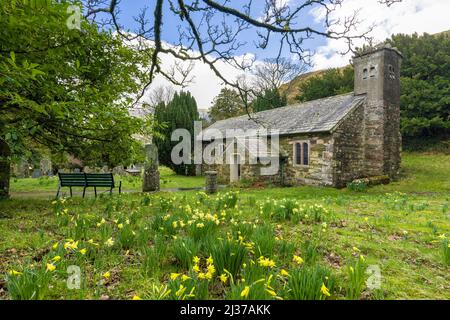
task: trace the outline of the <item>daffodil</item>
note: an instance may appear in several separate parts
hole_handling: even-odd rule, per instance
[[[61,256],[54,256],[56,257],[52,258],[52,261],[55,262],[59,262],[61,260]]]
[[[136,296],[133,296],[132,300],[142,300],[139,296],[135,295]]]
[[[214,266],[215,265],[209,265],[207,268],[208,273],[215,274],[216,270]]]
[[[266,267],[271,268],[275,267],[275,263],[274,261],[264,257],[260,257],[258,261],[259,265],[263,267]]]
[[[109,271],[104,273],[103,272],[102,276],[104,279],[108,279],[112,276],[111,275]]]
[[[199,264],[200,260],[201,259],[197,256],[196,255],[193,259],[194,264]]]
[[[22,272],[19,272],[15,270],[11,270],[7,273],[9,273],[9,275],[15,276],[19,276],[23,274]]]
[[[321,291],[322,294],[328,297],[332,296],[331,295],[328,288],[324,285],[326,284],[322,284]]]
[[[52,246],[53,250],[55,250],[59,247],[59,243],[56,243]]]
[[[111,247],[114,245],[114,241],[113,238],[109,238],[105,243],[106,246]]]
[[[202,272],[201,271],[198,275],[198,278],[202,280],[203,280],[207,279],[206,274]]]
[[[82,255],[85,255],[87,253],[87,249],[83,248],[85,249],[82,249],[78,252]]]
[[[179,297],[180,297],[185,293],[186,289],[186,287],[184,287],[181,283],[179,289],[176,293],[176,296]]]
[[[56,270],[56,266],[54,264],[50,263],[51,264],[47,263],[46,268],[47,271],[52,272]]]
[[[182,278],[183,283],[184,282],[191,279],[190,277],[186,275],[182,275],[181,280]]]
[[[266,289],[266,293],[267,292],[272,296],[274,297],[277,296],[276,292],[272,290],[268,289]]]
[[[293,256],[293,261],[299,265],[302,265],[304,262],[304,260],[300,257],[296,255]]]
[[[228,280],[228,276],[225,274],[221,274],[219,278],[222,283],[226,283]]]
[[[356,248],[358,247],[353,247],[352,250],[356,252],[360,252],[360,249]]]
[[[284,269],[283,268],[280,272],[281,276],[286,277],[290,276],[289,275],[289,273]]]
[[[243,298],[248,298],[250,290],[250,287],[248,286],[247,285],[241,293],[240,296]]]
[[[446,239],[446,235],[444,234],[441,235],[437,238],[444,240]]]
[[[179,278],[180,274],[176,273],[171,273],[170,278],[172,279],[170,280],[175,280]]]
[[[124,227],[122,223],[118,224],[117,228],[118,226],[118,229],[123,229],[123,227]]]
[[[195,273],[199,273],[200,271],[199,265],[197,264],[193,266],[193,270]]]

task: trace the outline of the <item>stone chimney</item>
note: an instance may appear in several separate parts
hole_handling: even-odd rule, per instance
[[[364,115],[365,172],[369,176],[387,175],[392,178],[396,176],[400,168],[401,158],[400,107],[400,72],[402,57],[401,52],[387,44],[365,50],[353,58],[355,73],[355,95],[366,95],[366,103]]]

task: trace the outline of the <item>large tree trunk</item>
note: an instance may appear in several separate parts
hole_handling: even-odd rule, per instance
[[[0,200],[4,199],[9,197],[10,175],[10,148],[4,140],[0,139]]]

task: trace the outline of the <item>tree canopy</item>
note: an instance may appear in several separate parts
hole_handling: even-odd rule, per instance
[[[236,91],[228,88],[223,88],[219,94],[214,100],[213,105],[209,111],[209,115],[211,122],[215,122],[226,119],[238,116],[245,114],[245,108],[244,104]]]
[[[266,89],[262,95],[257,96],[257,98],[253,101],[252,106],[254,112],[258,112],[277,108],[282,107],[287,105],[287,99],[285,95],[281,95],[278,89]]]
[[[315,77],[310,78],[306,81],[300,84],[299,92],[301,92],[297,99],[299,101],[309,101],[345,93],[353,91],[354,83],[354,71],[352,67],[347,67],[343,69],[329,69],[322,74]]]
[[[402,117],[401,126],[403,135],[408,140],[422,137],[429,138],[448,138],[450,130],[450,37],[444,34],[440,35],[400,35],[394,36],[388,41],[402,52],[404,59],[402,63],[401,78],[402,89],[401,100]]]
[[[146,133],[151,127],[150,120],[133,118],[129,114],[129,107],[142,89],[142,84],[149,80],[147,68],[154,50],[136,50],[110,31],[101,30],[97,25],[81,18],[81,30],[69,29],[66,23],[69,17],[67,7],[77,1],[52,2],[42,6],[33,6],[24,1],[2,1],[0,3],[0,105],[0,138],[2,142],[3,160],[9,156],[17,158],[30,155],[32,144],[44,146],[55,152],[67,152],[82,160],[87,164],[99,164],[113,166],[133,161],[133,157],[140,156],[141,146],[133,138],[133,134]]]

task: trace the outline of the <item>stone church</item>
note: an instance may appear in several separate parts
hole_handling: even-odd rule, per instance
[[[278,173],[270,176],[261,175],[262,165],[239,161],[232,164],[212,165],[207,169],[217,171],[219,180],[223,183],[235,182],[243,179],[253,181],[263,180],[295,186],[302,185],[313,185],[341,187],[356,179],[378,177],[393,178],[398,174],[401,161],[400,106],[400,71],[402,56],[398,50],[387,45],[381,45],[354,56],[355,81],[354,92],[350,93],[252,114],[251,120],[248,115],[220,121],[207,128],[204,132],[215,129],[225,133],[229,129],[258,129],[262,124],[265,128],[279,130],[279,150],[281,161]],[[205,146],[209,143],[208,139],[203,138]]]

